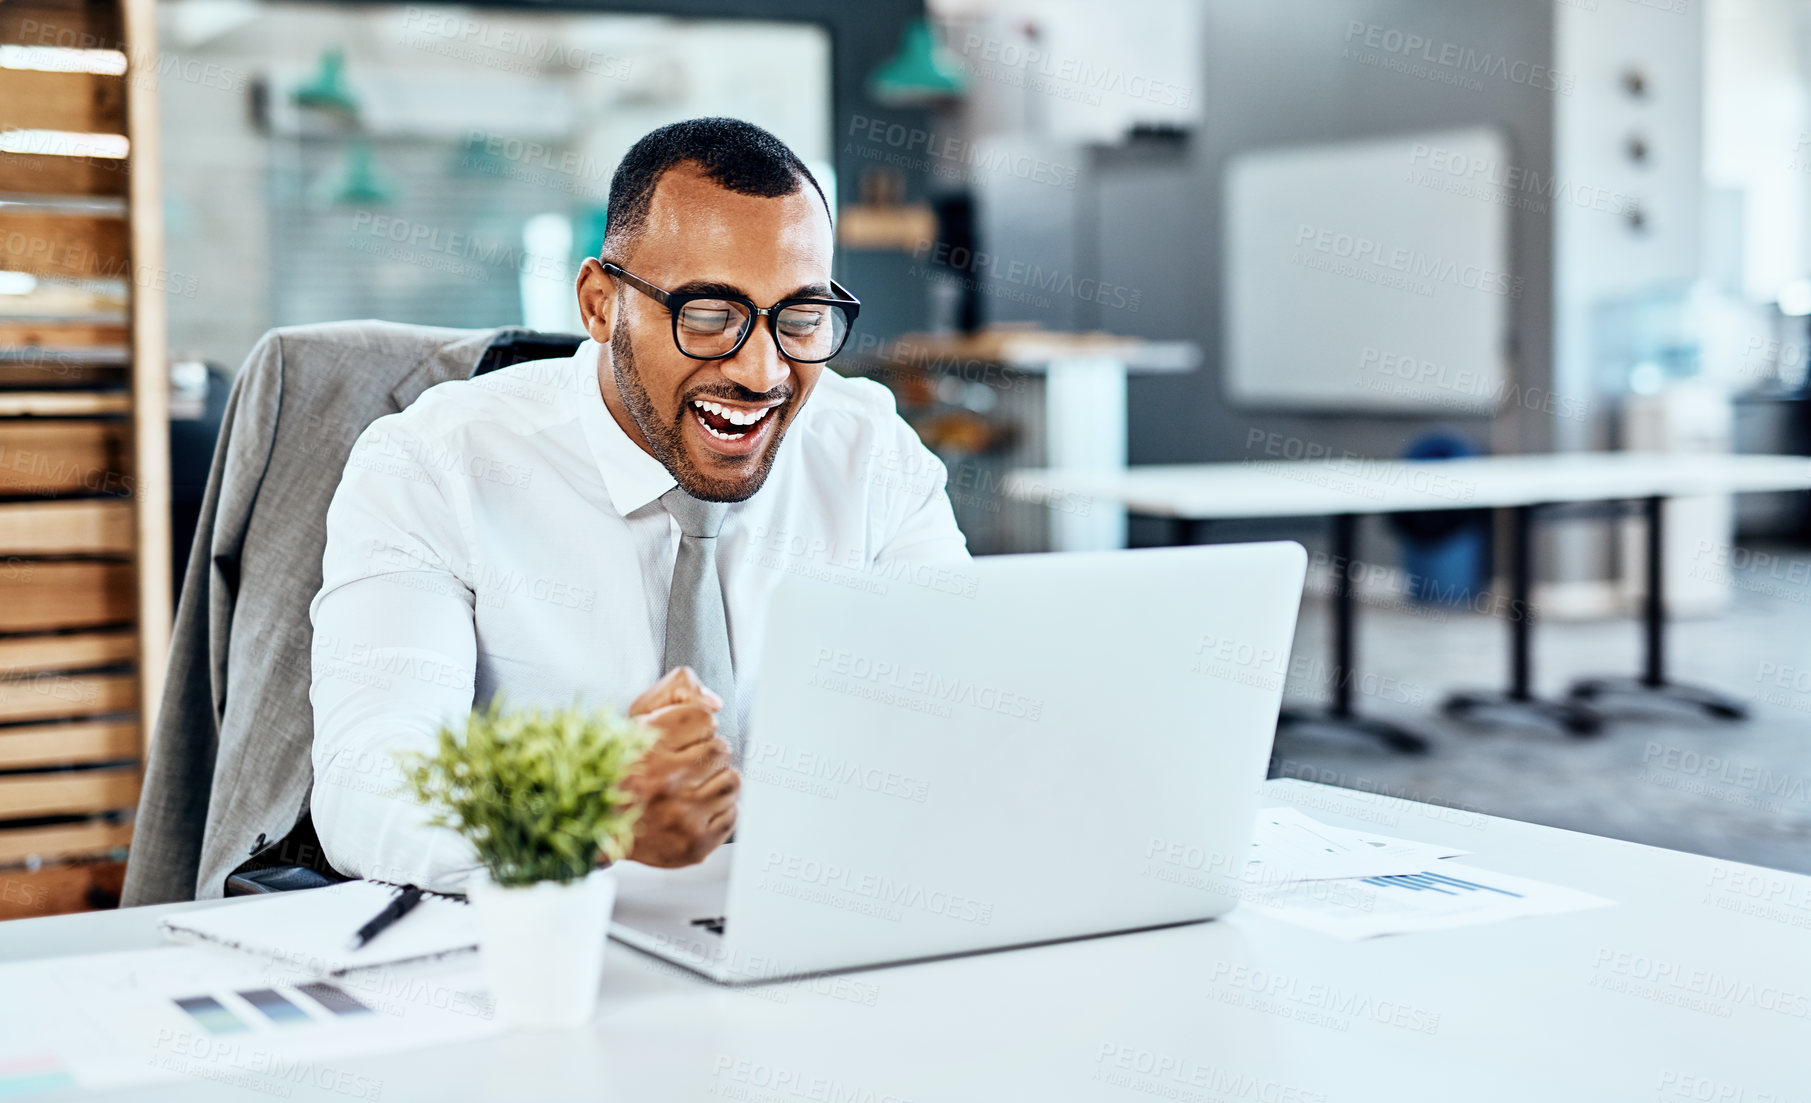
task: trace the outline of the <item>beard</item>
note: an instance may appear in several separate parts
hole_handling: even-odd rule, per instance
[[[635,366],[633,350],[626,326],[617,326],[611,337],[612,374],[619,395],[653,455],[671,474],[679,486],[695,499],[718,502],[740,502],[754,495],[765,483],[775,460],[792,412],[788,403],[767,416],[787,419],[774,424],[772,440],[762,454],[752,458],[752,469],[740,478],[714,478],[698,468],[685,445],[683,418],[690,416],[691,400],[696,397],[713,397],[750,401],[754,394],[741,387],[732,392],[701,388],[682,396],[672,420],[661,420]]]

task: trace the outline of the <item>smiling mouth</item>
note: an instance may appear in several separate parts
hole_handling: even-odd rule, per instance
[[[760,431],[777,406],[750,410],[726,406],[703,398],[698,398],[691,401],[691,412],[700,425],[714,437],[727,442],[739,441]]]

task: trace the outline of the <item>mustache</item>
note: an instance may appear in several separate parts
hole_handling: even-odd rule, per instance
[[[681,407],[689,405],[692,400],[698,398],[720,399],[748,404],[780,404],[793,397],[793,388],[784,385],[767,392],[755,392],[748,388],[734,384],[724,386],[707,384],[687,393],[681,400]]]

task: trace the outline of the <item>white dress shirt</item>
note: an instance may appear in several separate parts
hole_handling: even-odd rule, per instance
[[[471,846],[404,794],[394,752],[430,749],[441,724],[460,725],[470,709],[500,692],[510,705],[625,707],[658,679],[679,529],[657,499],[676,483],[666,468],[627,437],[604,404],[596,379],[599,345],[587,340],[571,358],[526,362],[474,379],[433,386],[405,411],[375,421],[356,443],[328,511],[322,587],[312,603],[313,818],[328,859],[342,872],[441,889],[456,888],[478,863]],[[890,392],[872,381],[846,379],[827,369],[786,433],[764,487],[728,511],[717,549],[737,679],[735,707],[745,731],[767,608],[778,582],[794,571],[822,577],[960,571],[968,554],[944,490],[945,469],[896,414]]]

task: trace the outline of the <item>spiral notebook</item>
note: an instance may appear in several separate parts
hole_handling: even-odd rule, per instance
[[[436,959],[477,950],[479,930],[469,905],[457,897],[428,893],[413,909],[358,950],[347,948],[354,933],[388,904],[399,890],[397,885],[360,880],[317,889],[272,894],[249,901],[165,916],[161,925],[168,940],[218,944],[271,959],[318,976],[333,976],[367,968]]]

